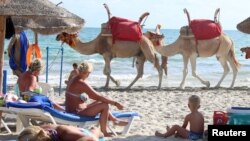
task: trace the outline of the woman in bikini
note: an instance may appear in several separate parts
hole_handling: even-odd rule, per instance
[[[66,111],[69,112],[74,113],[85,116],[96,116],[99,112],[100,114],[100,126],[102,133],[103,131],[104,136],[112,136],[112,134],[107,132],[107,121],[110,120],[116,125],[124,126],[128,124],[128,122],[115,118],[109,111],[109,104],[112,105],[116,106],[119,110],[123,110],[123,105],[118,102],[102,96],[91,87],[86,81],[93,68],[91,63],[85,62],[78,66],[78,68],[79,74],[77,75],[69,81],[66,90],[65,99],[66,97],[65,105]],[[87,94],[89,98],[90,98],[96,101],[88,105],[86,102],[86,98],[83,93]]]
[[[39,86],[37,82],[37,78],[39,75],[42,68],[42,63],[40,59],[35,59],[34,62],[33,60],[29,66],[29,70],[21,74],[17,81],[18,87],[20,92],[20,96],[25,100],[24,93],[26,92],[30,92],[41,93],[42,91],[41,87]],[[64,111],[64,108],[63,108],[58,104],[54,102],[52,102],[55,109]]]

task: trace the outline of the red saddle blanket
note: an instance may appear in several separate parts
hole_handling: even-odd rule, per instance
[[[135,41],[139,41],[141,39],[142,35],[141,27],[138,22],[133,21],[126,19],[118,17],[113,17],[109,20],[109,24],[110,26],[114,44],[115,40],[122,40]]]
[[[213,38],[217,37],[221,35],[221,26],[217,23],[215,23],[215,22],[211,20],[202,19],[198,19],[196,20],[192,20],[190,24],[190,28],[191,28],[194,35],[197,40],[204,40]]]

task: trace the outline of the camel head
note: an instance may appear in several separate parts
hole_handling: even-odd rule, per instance
[[[147,31],[146,33],[143,34],[153,43],[154,46],[163,46],[164,44],[164,37],[166,37],[162,34],[160,32],[161,25],[158,24],[156,27],[155,32],[151,31]]]
[[[147,32],[143,34],[152,42],[154,46],[163,46],[164,44],[164,37],[166,37],[162,34],[159,34],[151,31],[147,31]]]
[[[246,52],[250,51],[250,47],[243,47],[245,48],[241,48],[240,51],[243,52],[241,53]]]
[[[69,34],[65,32],[61,32],[63,33],[58,34],[56,38],[57,41],[62,41],[62,45],[63,43],[67,43],[69,46],[74,48],[75,46],[76,48],[76,44],[75,39],[77,38],[77,34]]]

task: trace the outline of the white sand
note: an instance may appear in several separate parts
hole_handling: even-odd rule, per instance
[[[137,111],[140,115],[140,120],[136,120],[132,126],[130,132],[127,136],[123,137],[121,136],[112,138],[109,140],[120,141],[159,141],[163,140],[174,141],[183,140],[183,139],[171,137],[166,139],[159,138],[154,136],[155,130],[165,131],[166,125],[170,125],[178,124],[182,125],[185,115],[189,113],[189,110],[187,106],[188,97],[193,94],[200,96],[201,100],[201,106],[200,111],[204,114],[205,120],[205,129],[207,129],[207,125],[213,123],[213,112],[217,110],[226,112],[227,107],[236,106],[250,106],[250,92],[248,88],[244,87],[239,87],[232,90],[226,89],[225,88],[215,89],[188,88],[185,90],[178,90],[175,88],[171,88],[163,89],[159,91],[154,88],[148,88],[143,90],[139,88],[134,89],[129,91],[115,91],[115,90],[106,92],[102,90],[100,93],[116,100],[124,104],[125,108],[124,111]],[[112,105],[112,109],[116,109]]]
[[[189,96],[194,94],[200,96],[201,100],[201,106],[200,111],[204,114],[205,120],[205,130],[208,124],[212,124],[213,120],[213,112],[218,110],[221,111],[226,111],[226,108],[232,106],[250,106],[250,91],[248,87],[239,87],[232,89],[221,88],[217,89],[187,88],[184,90],[179,90],[175,88],[164,88],[159,91],[154,87],[146,88],[136,87],[129,91],[125,91],[114,89],[107,91],[101,89],[97,89],[101,94],[109,97],[123,103],[125,107],[124,111],[137,111],[140,115],[140,120],[135,120],[128,135],[109,138],[106,140],[121,141],[184,141],[183,139],[171,137],[164,139],[154,136],[155,131],[158,130],[164,132],[166,125],[178,124],[182,125],[185,115],[189,113],[189,110],[187,106],[187,101]],[[63,95],[55,98],[62,102],[64,98]],[[112,110],[117,110],[114,106],[110,106]]]

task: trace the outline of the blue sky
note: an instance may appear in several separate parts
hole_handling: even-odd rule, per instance
[[[85,27],[100,27],[101,23],[102,23],[107,21],[107,14],[105,9],[103,3],[107,4],[113,16],[122,17],[137,21],[140,15],[145,12],[149,12],[150,14],[145,24],[145,28],[154,28],[157,24],[161,24],[164,29],[178,29],[182,26],[187,25],[187,20],[186,16],[183,12],[183,8],[187,8],[189,12],[192,19],[213,19],[215,10],[220,7],[220,21],[222,25],[223,29],[231,29],[235,30],[237,24],[245,19],[250,16],[250,0],[51,0],[55,5],[61,1],[64,3],[59,5],[67,9],[71,12],[83,18],[86,22]]]

